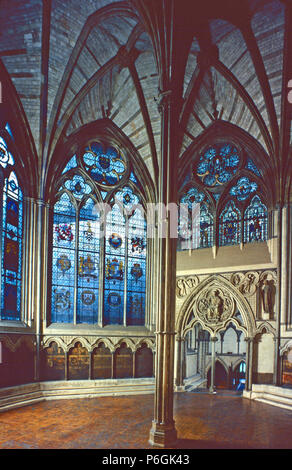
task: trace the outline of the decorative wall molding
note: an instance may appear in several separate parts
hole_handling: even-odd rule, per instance
[[[262,323],[257,327],[256,334],[264,334],[265,332],[268,334],[272,334],[275,338],[276,336],[276,331],[274,327],[267,321],[265,321]]]
[[[147,337],[132,338],[126,337],[100,337],[92,336],[88,337],[78,336],[51,336],[43,338],[42,345],[43,349],[48,348],[53,341],[65,352],[67,352],[77,344],[75,343],[80,343],[90,353],[102,343],[113,353],[120,347],[123,342],[130,348],[133,353],[137,351],[141,346],[144,342],[153,352],[155,349],[155,340],[151,338]]]
[[[246,336],[253,337],[256,331],[256,323],[255,314],[246,298],[232,282],[220,275],[212,275],[206,277],[195,287],[189,292],[179,310],[176,319],[176,330],[177,334],[183,337],[192,322],[192,326],[198,321],[212,336],[227,327],[228,322],[232,321],[238,329],[245,332]],[[215,312],[216,321],[209,321],[208,316],[212,315],[211,309],[217,307],[213,307],[211,298],[217,289],[218,293],[216,301],[219,305],[219,311]],[[240,320],[235,316],[237,307],[242,320]]]
[[[280,354],[281,356],[290,349],[292,348],[292,339],[290,339],[286,341],[284,345],[280,347]]]

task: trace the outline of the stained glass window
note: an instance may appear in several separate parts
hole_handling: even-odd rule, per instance
[[[230,193],[232,196],[236,196],[239,201],[243,201],[245,200],[253,193],[257,190],[258,186],[256,182],[250,181],[248,177],[240,177],[242,178],[238,179],[237,184],[231,188]]]
[[[263,241],[267,240],[267,209],[265,205],[261,201],[260,196],[254,196],[244,214],[244,242]]]
[[[63,193],[54,206],[53,245],[52,266],[52,307],[51,312],[52,318],[52,322],[73,322],[74,316],[74,298],[75,276],[75,261],[76,231],[76,211],[71,199],[67,193]]]
[[[77,167],[77,163],[76,156],[75,154],[69,161],[65,167],[62,173],[63,174],[72,169]]]
[[[124,301],[125,279],[125,265],[126,243],[125,231],[126,223],[126,219],[117,204],[114,204],[107,217],[106,223],[105,240],[105,269],[104,292],[104,320],[105,324],[118,324],[122,325],[124,322]]]
[[[249,158],[247,161],[246,166],[246,168],[253,172],[255,174],[259,177],[261,176],[261,175],[257,167],[253,161]]]
[[[52,275],[51,318],[52,322],[82,323],[110,325],[143,325],[145,320],[146,272],[146,223],[144,213],[138,207],[141,203],[138,180],[126,159],[114,148],[94,141],[71,158],[62,173],[56,202],[54,207],[53,226]],[[103,200],[109,201],[105,207],[100,205]]]
[[[208,204],[204,203],[203,202],[200,206],[200,247],[204,248],[213,246],[213,217],[209,209],[209,208]]]
[[[188,213],[184,208],[183,215],[179,220],[178,250],[211,247],[214,240],[218,240],[220,246],[268,240],[268,226],[267,209],[260,199],[261,190],[265,187],[265,183],[259,170],[251,157],[231,143],[215,142],[193,157],[186,172],[182,176],[181,194],[179,204],[188,207]],[[192,207],[198,204],[200,215],[194,229]],[[191,243],[184,238],[185,234],[189,236],[191,227],[193,230]],[[192,243],[195,238],[197,243]],[[222,206],[222,198],[225,201]]]
[[[85,204],[81,207],[79,215],[78,262],[78,275],[77,306],[77,323],[97,323],[98,319],[98,302],[99,294],[98,290],[99,278],[100,225],[100,220],[99,213],[95,208],[95,202],[92,198],[88,198]]]
[[[85,167],[92,179],[100,184],[108,186],[114,186],[121,180],[126,171],[126,163],[120,153],[114,148],[109,146],[105,149],[103,145],[93,141],[85,150],[83,157],[83,162]]]
[[[130,219],[129,224],[128,249],[127,289],[127,321],[129,325],[143,325],[145,321],[144,315],[145,309],[146,285],[146,250],[147,246],[146,233],[146,222],[143,214],[138,208]]]
[[[184,211],[180,211],[179,243],[179,247],[182,249],[192,248],[190,249],[209,247],[213,245],[213,217],[210,210],[209,204],[206,199],[206,195],[195,187],[191,187],[188,191],[180,200],[181,205],[184,204],[188,207],[189,213],[184,215]],[[191,234],[191,241],[184,235],[184,227],[190,231],[186,233]]]
[[[221,246],[226,245],[238,244],[241,240],[241,231],[240,212],[236,206],[233,201],[229,201],[225,207],[222,211],[220,216],[219,227],[219,243]]]
[[[240,158],[237,149],[233,146],[229,144],[222,144],[220,145],[214,145],[210,147],[201,155],[198,163],[195,168],[195,173],[207,187],[211,187],[224,184],[229,181],[236,172],[239,166]]]
[[[4,139],[0,136],[0,163],[4,178],[4,182],[2,190],[2,252],[1,275],[1,320],[21,320],[21,292],[22,270],[22,249],[23,227],[23,196],[16,174],[13,170],[14,164],[14,160]]]

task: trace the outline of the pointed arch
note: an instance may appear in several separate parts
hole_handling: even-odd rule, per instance
[[[215,333],[199,319],[195,311],[192,310],[197,297],[206,288],[218,287],[227,291],[234,300],[243,320],[242,326],[233,316],[227,321],[232,320],[238,328],[241,327],[242,331],[245,331],[247,337],[254,337],[256,330],[256,321],[252,310],[249,304],[242,294],[226,279],[219,275],[211,275],[194,288],[187,297],[179,310],[176,321],[175,329],[179,337],[184,337],[186,328],[188,325],[191,314],[193,318],[192,322],[198,321],[200,324],[212,334]],[[220,331],[221,327],[215,331]]]

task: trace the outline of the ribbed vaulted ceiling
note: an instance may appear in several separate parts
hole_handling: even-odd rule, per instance
[[[113,121],[128,137],[145,163],[154,181],[156,180],[160,148],[161,123],[157,103],[159,80],[153,45],[139,14],[131,1],[95,0],[52,0],[51,9],[40,0],[2,0],[0,7],[0,56],[21,102],[29,124],[38,156],[44,166],[48,166],[58,141],[86,124],[105,117]],[[287,63],[291,47],[289,43],[288,7],[281,0],[242,0],[238,17],[226,7],[228,0],[222,0],[222,10],[210,8],[200,24],[200,1],[190,15],[194,15],[194,34],[184,74],[182,111],[179,132],[181,136],[180,156],[214,121],[219,119],[233,124],[244,130],[258,141],[269,156],[272,165],[276,165],[277,159],[287,157],[288,149],[292,142],[291,127],[287,96],[287,85],[291,68]],[[202,71],[199,56],[204,54],[205,37],[218,48],[218,55]]]

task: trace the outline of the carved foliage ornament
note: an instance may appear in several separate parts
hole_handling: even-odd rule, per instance
[[[228,292],[224,291],[219,287],[215,286],[205,290],[201,292],[197,299],[195,307],[196,312],[198,317],[206,324],[212,327],[218,327],[224,324],[233,314],[235,310],[235,306],[234,301]]]
[[[177,289],[177,296],[180,297],[184,297],[194,288],[198,285],[199,281],[197,277],[195,276],[192,276],[188,277],[182,277],[177,279],[177,285],[176,283]]]

